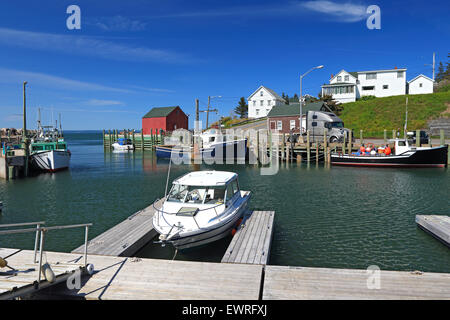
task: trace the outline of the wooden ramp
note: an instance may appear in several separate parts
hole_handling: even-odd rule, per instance
[[[278,299],[290,300],[311,299],[387,299],[450,299],[450,274],[394,271],[380,271],[379,290],[373,287],[374,283],[369,278],[371,274],[366,270],[337,269],[323,268],[311,268],[276,266],[266,266],[263,290],[263,299],[267,300]],[[373,289],[368,289],[368,281],[371,288]]]
[[[15,271],[5,267],[0,269],[0,300],[7,299],[11,299],[20,296],[24,296],[35,293],[41,289],[47,288],[58,283],[66,281],[76,270],[81,270],[84,261],[81,255],[80,259],[70,261],[49,255],[45,252],[46,259],[55,275],[55,281],[51,283],[45,280],[42,275],[41,282],[38,287],[38,276],[39,264],[34,262],[34,252],[26,250],[0,248],[0,257],[12,256],[6,258],[9,266],[15,269]]]
[[[450,217],[443,215],[416,215],[416,222],[420,228],[429,233],[445,244],[450,247]]]
[[[246,217],[234,236],[222,259],[221,263],[232,263],[255,264],[265,265],[269,262],[270,250],[273,230],[273,226],[275,211],[255,211],[248,217]]]
[[[174,299],[189,300],[255,300],[259,297],[262,272],[262,266],[252,265],[240,265],[216,263],[177,261],[157,259],[146,259],[123,257],[88,255],[88,263],[95,265],[95,273],[91,276],[83,276],[80,289],[68,289],[65,283],[46,289],[39,293],[35,298],[88,299],[115,300],[170,300]],[[47,252],[47,257],[64,261],[71,261],[82,256],[80,254]]]
[[[139,250],[155,237],[157,234],[153,227],[152,220],[155,210],[152,204],[144,209],[132,215],[120,223],[89,241],[88,248],[89,255],[93,254],[98,255],[125,256],[131,256]],[[84,244],[71,252],[76,253],[84,253]],[[160,200],[155,204],[158,208],[163,200]]]

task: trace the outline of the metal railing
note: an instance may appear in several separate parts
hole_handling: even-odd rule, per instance
[[[43,259],[45,233],[52,230],[58,230],[83,227],[85,228],[84,260],[84,267],[88,266],[87,265],[88,243],[88,230],[92,223],[82,224],[67,225],[63,226],[41,227],[45,222],[40,222],[21,223],[15,224],[6,224],[0,225],[0,228],[4,228],[15,227],[23,226],[36,225],[36,228],[17,229],[0,231],[0,235],[26,233],[36,232],[34,251],[34,257],[33,262],[35,263],[39,262],[38,277],[38,283],[42,282],[41,281],[42,263],[42,257]],[[36,261],[37,249],[37,244],[39,241],[39,261]]]

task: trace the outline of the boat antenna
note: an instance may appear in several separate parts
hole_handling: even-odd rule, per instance
[[[404,136],[406,139],[407,132],[407,128],[408,112],[408,97],[406,97],[406,106],[405,119],[404,132]]]
[[[59,113],[59,117],[60,131],[60,136],[63,137],[62,125],[61,118],[61,113]]]
[[[166,183],[165,192],[165,198],[167,198],[167,193],[169,180],[171,167],[172,159],[172,150],[170,150],[170,155],[168,171]]]

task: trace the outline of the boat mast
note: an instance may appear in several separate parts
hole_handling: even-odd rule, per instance
[[[404,136],[406,140],[407,134],[407,128],[408,112],[408,97],[406,97],[406,106],[405,119],[404,132]]]

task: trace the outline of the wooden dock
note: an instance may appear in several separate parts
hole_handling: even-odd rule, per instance
[[[50,264],[51,268],[55,276],[54,282],[50,283],[42,275],[40,284],[38,286],[38,276],[39,264],[34,262],[34,251],[26,250],[0,248],[0,256],[3,257],[11,256],[6,259],[10,267],[16,269],[14,270],[5,267],[0,269],[0,300],[26,296],[35,293],[39,290],[44,289],[61,282],[65,282],[75,271],[80,270],[84,267],[82,255],[80,259],[68,259],[62,260],[46,252],[46,262]]]
[[[88,248],[89,254],[100,255],[123,256],[127,257],[131,256],[139,250],[155,237],[157,234],[153,227],[152,220],[155,210],[152,204],[144,209],[135,213],[120,223],[111,228],[89,241]],[[84,245],[72,250],[72,253],[84,253]],[[158,207],[163,200],[160,200],[156,204]]]
[[[450,247],[450,217],[443,215],[416,215],[415,221],[420,228],[429,233],[436,238],[445,244]]]
[[[272,238],[275,211],[253,211],[251,215],[245,217],[233,238],[222,259],[221,263],[233,263],[250,264],[267,265],[270,255],[270,250]]]
[[[94,265],[95,271],[92,276],[83,276],[80,289],[70,289],[64,284],[49,288],[40,293],[35,297],[39,299],[47,297],[70,299],[109,300],[174,300],[257,300],[259,296],[262,273],[262,266],[198,262],[164,260],[160,259],[146,259],[108,256],[89,255],[87,262]],[[46,252],[49,260],[67,262],[79,259],[81,254]]]
[[[354,300],[375,299],[395,300],[400,299],[418,299],[422,300],[435,299],[450,299],[450,274],[395,271],[379,271],[379,287],[372,287],[368,282],[370,275],[367,270],[292,267],[278,266],[265,266],[265,273],[262,300],[273,300],[278,299],[289,300],[348,299]]]

